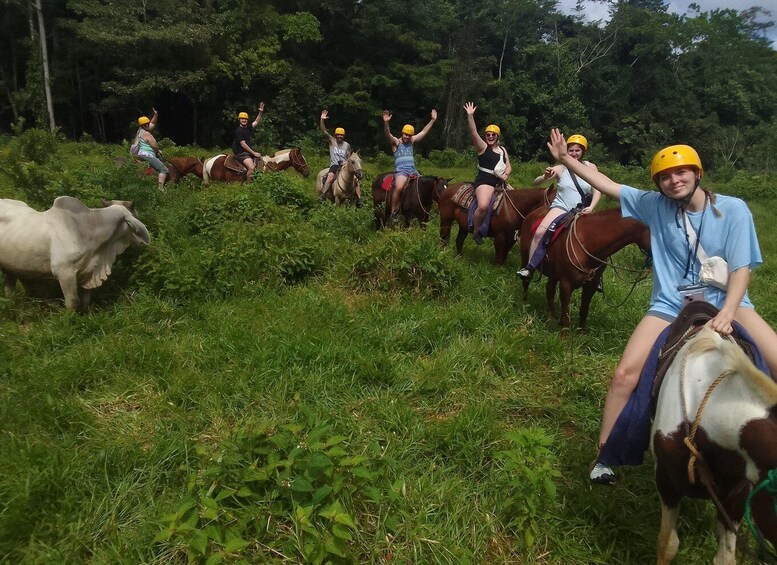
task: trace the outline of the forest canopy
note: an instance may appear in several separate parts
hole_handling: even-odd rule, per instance
[[[316,123],[322,107],[330,109],[330,127],[345,126],[350,141],[364,152],[384,150],[379,113],[390,108],[397,128],[404,122],[423,125],[434,107],[441,117],[424,146],[426,150],[447,148],[461,150],[469,145],[463,103],[471,99],[478,105],[477,124],[498,123],[514,159],[547,158],[544,144],[550,127],[585,133],[601,157],[625,164],[644,164],[658,146],[683,142],[699,147],[706,167],[773,171],[777,130],[777,54],[765,35],[771,14],[761,8],[700,11],[696,6],[684,15],[671,14],[662,0],[610,0],[610,20],[598,25],[559,12],[555,0],[398,0],[122,0],[3,0],[0,40],[5,57],[0,61],[0,132],[35,127],[56,127],[68,138],[115,142],[131,136],[137,116],[160,110],[160,133],[180,145],[223,146],[229,142],[238,111],[254,112],[259,101],[266,101],[268,112],[258,134],[261,144],[275,147],[321,142]]]

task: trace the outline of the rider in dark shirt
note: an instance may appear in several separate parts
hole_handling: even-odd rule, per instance
[[[248,121],[250,116],[245,112],[240,112],[238,116],[239,120],[239,126],[235,131],[232,149],[236,159],[243,163],[247,170],[246,176],[248,183],[252,181],[255,167],[254,160],[260,158],[260,154],[252,149],[250,145],[252,135],[256,128],[263,118],[264,110],[264,102],[260,102],[258,109],[258,114],[254,121],[249,125]]]

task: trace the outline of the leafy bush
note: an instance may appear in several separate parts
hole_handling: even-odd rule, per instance
[[[460,267],[451,255],[440,251],[438,242],[430,238],[418,238],[418,232],[386,232],[376,244],[360,250],[357,254],[350,271],[350,282],[356,289],[390,291],[402,290],[417,294],[444,295],[454,290],[461,280]]]
[[[427,158],[433,165],[444,168],[465,167],[471,166],[473,162],[469,155],[462,154],[451,148],[446,148],[442,150],[431,150]]]
[[[314,199],[310,196],[298,180],[291,180],[291,172],[282,172],[278,173],[269,173],[258,176],[255,183],[260,190],[267,192],[272,201],[279,205],[295,207],[301,210],[306,210],[311,208],[315,203]]]
[[[497,453],[495,457],[502,462],[502,470],[504,474],[503,506],[502,510],[503,520],[516,534],[522,534],[522,538],[518,538],[525,547],[529,549],[541,536],[540,519],[548,514],[549,507],[554,503],[556,494],[555,480],[561,477],[561,473],[557,470],[558,458],[549,447],[553,445],[553,439],[542,429],[523,428],[507,433],[505,438],[512,443],[512,448]]]
[[[249,562],[266,561],[277,555],[295,556],[306,563],[358,563],[370,552],[370,541],[374,539],[376,524],[370,517],[372,507],[391,503],[391,490],[386,488],[388,465],[376,443],[357,450],[346,436],[332,434],[331,426],[307,413],[306,421],[274,427],[268,424],[249,424],[238,429],[232,438],[215,447],[204,445],[197,446],[195,462],[191,465],[186,495],[174,511],[160,518],[164,528],[155,538],[156,542],[185,548],[190,562],[206,560],[208,564],[244,558]]]

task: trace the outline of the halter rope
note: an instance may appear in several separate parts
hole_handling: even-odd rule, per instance
[[[773,559],[777,560],[777,553],[770,549],[760,532],[755,526],[754,522],[751,518],[751,500],[759,491],[765,488],[771,495],[774,507],[775,514],[777,514],[777,469],[772,469],[767,473],[767,478],[748,494],[745,505],[745,510],[744,517],[753,536],[757,541],[760,550]]]
[[[685,372],[689,352],[687,350],[682,363],[680,375],[680,394],[683,413],[683,419],[686,425],[686,436],[684,443],[690,452],[688,467],[688,479],[690,484],[696,484],[695,472],[697,464],[700,478],[718,511],[723,518],[728,529],[735,532],[738,528],[726,511],[714,490],[714,483],[709,470],[695,442],[695,438],[701,419],[702,413],[714,389],[726,378],[735,372],[731,370],[727,370],[720,374],[708,388],[700,404],[689,433],[687,425],[688,418],[684,392]]]

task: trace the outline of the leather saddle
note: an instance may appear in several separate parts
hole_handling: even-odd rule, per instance
[[[457,190],[452,199],[455,204],[460,207],[468,211],[475,197],[474,185],[471,183],[464,183]],[[513,190],[508,184],[505,189],[504,185],[495,189],[494,196],[494,204],[492,209],[493,213],[497,213],[503,202],[506,190]]]

